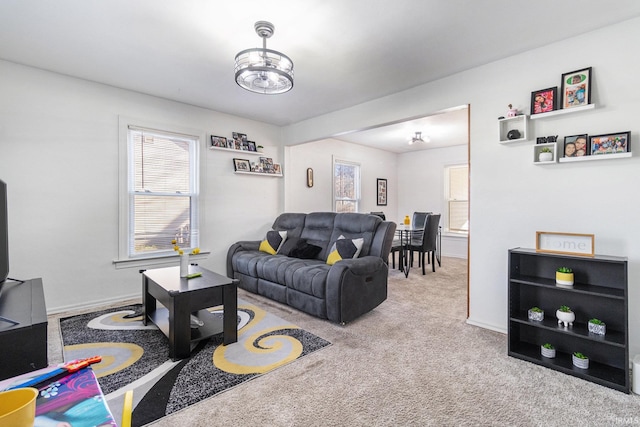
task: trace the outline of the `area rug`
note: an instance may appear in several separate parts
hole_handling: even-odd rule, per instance
[[[141,305],[132,305],[61,319],[60,324],[65,361],[102,355],[102,362],[92,366],[115,420],[120,420],[126,390],[133,390],[134,402],[132,426],[141,426],[210,397],[329,345],[329,342],[243,300],[238,298],[238,342],[227,346],[222,345],[222,336],[216,336],[200,342],[189,358],[175,362],[168,358],[168,339],[152,324],[142,325],[142,316],[127,318],[141,311]],[[222,317],[221,306],[208,309],[213,315]]]

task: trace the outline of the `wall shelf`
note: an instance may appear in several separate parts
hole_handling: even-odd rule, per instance
[[[509,250],[508,355],[624,392],[630,393],[627,269],[627,258],[621,257],[597,255],[593,257],[577,256],[537,252],[533,249],[516,248]],[[555,270],[562,266],[573,268],[575,283],[572,287],[557,286],[555,282]],[[565,327],[557,323],[555,312],[562,305],[570,306],[576,317],[573,326]],[[606,322],[607,330],[605,336],[588,333],[588,322],[592,317]],[[581,369],[573,366],[571,356],[573,352],[581,352],[589,357],[589,369]],[[527,311],[534,306],[540,307],[545,314],[543,321],[528,320]],[[540,346],[547,342],[556,347],[556,358],[541,357]]]
[[[283,174],[276,174],[261,172],[240,171],[234,171],[235,174],[240,174],[255,175],[273,177],[283,177]]]
[[[228,148],[216,147],[210,146],[209,149],[211,150],[218,151],[222,151],[237,154],[235,153],[246,154],[251,155],[266,156],[264,152],[241,150],[232,149]]]
[[[517,115],[519,116],[505,118],[503,119],[498,119],[499,131],[499,142],[503,144],[520,142],[528,140],[527,129],[528,126],[527,115]],[[516,130],[520,133],[521,137],[514,139],[508,139],[508,133],[512,130]]]
[[[557,147],[556,143],[545,143],[543,144],[537,144],[533,146],[533,164],[555,164],[557,157]],[[551,149],[552,156],[552,160],[543,161],[539,160],[542,148],[546,147]]]
[[[628,158],[632,157],[632,152],[624,152],[622,153],[617,153],[596,155],[592,155],[577,157],[563,157],[559,158],[559,162],[563,163],[576,162],[591,161],[606,160],[610,160],[624,158]]]
[[[596,108],[595,107],[595,104],[590,104],[583,106],[556,110],[544,113],[534,114],[529,117],[533,120],[545,118],[572,113],[580,112]]]

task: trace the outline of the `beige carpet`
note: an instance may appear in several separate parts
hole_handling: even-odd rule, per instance
[[[507,336],[466,324],[466,264],[464,260],[444,258],[442,267],[423,276],[418,268],[413,268],[407,280],[398,270],[390,273],[389,298],[374,311],[345,326],[333,324],[240,290],[239,296],[330,341],[333,345],[299,360],[156,422],[153,426],[392,426],[617,426],[640,425],[640,396],[629,395],[507,356]],[[50,322],[50,363],[61,360],[56,322]]]

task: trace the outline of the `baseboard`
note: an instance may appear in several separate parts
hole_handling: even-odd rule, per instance
[[[467,318],[466,322],[467,324],[475,326],[494,331],[499,333],[506,334],[507,334],[507,330],[505,328],[481,322],[478,322]]]
[[[49,315],[56,314],[69,311],[89,309],[90,308],[113,304],[123,302],[129,302],[132,300],[136,300],[140,301],[142,295],[138,292],[128,295],[99,300],[90,301],[81,303],[63,306],[48,308],[47,313]]]

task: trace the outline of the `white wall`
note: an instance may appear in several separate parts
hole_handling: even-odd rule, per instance
[[[461,145],[447,148],[432,149],[402,154],[398,156],[398,212],[395,218],[399,222],[407,215],[411,216],[414,211],[418,211],[440,213],[445,216],[447,208],[444,198],[445,181],[444,168],[449,165],[464,164],[468,162],[468,145]],[[467,258],[467,237],[458,236],[454,237],[443,233],[442,242],[442,255],[460,258]],[[441,220],[441,225],[444,225],[444,216]]]
[[[384,211],[389,220],[394,220],[397,209],[397,181],[396,176],[397,164],[396,155],[387,151],[376,149],[332,139],[328,139],[309,143],[286,147],[286,167],[288,171],[286,177],[285,212],[296,212],[333,211],[332,196],[333,157],[340,159],[361,163],[361,201],[358,212]],[[387,178],[388,194],[387,206],[376,206],[377,184],[377,178]],[[306,171],[310,166],[314,171],[314,185],[309,189],[306,184]]]
[[[640,113],[640,86],[635,84],[630,71],[640,66],[640,56],[625,51],[624,46],[640,37],[640,19],[633,19],[558,43],[477,68],[393,95],[284,128],[285,144],[313,140],[330,135],[439,111],[451,106],[471,104],[470,145],[470,323],[506,332],[507,316],[507,250],[514,247],[534,247],[536,230],[595,234],[597,253],[624,256],[629,258],[629,319],[631,354],[640,353],[640,312],[634,309],[640,302],[640,228],[636,214],[640,207],[640,197],[633,189],[640,177],[638,153],[638,117]],[[561,74],[589,66],[593,67],[593,99],[595,110],[532,122],[532,141],[511,145],[499,145],[497,117],[505,114],[509,103],[527,112],[532,91],[559,85]],[[541,166],[532,164],[532,146],[535,136],[593,134],[632,130],[631,145],[637,156],[628,159]]]
[[[138,268],[116,269],[112,263],[118,255],[118,116],[123,115],[157,123],[199,130],[207,134],[230,136],[233,131],[245,133],[253,140],[265,146],[266,153],[280,163],[283,158],[279,128],[274,126],[14,64],[0,60],[0,176],[8,185],[9,211],[10,277],[25,279],[43,277],[47,307],[51,311],[141,295],[141,281]],[[205,149],[209,141],[202,141],[201,153],[204,158],[203,193],[206,210],[203,220],[202,250],[211,250],[211,255],[199,264],[224,274],[226,250],[236,240],[259,238],[271,225],[275,217],[283,208],[284,179],[233,174],[232,157],[242,157]]]

